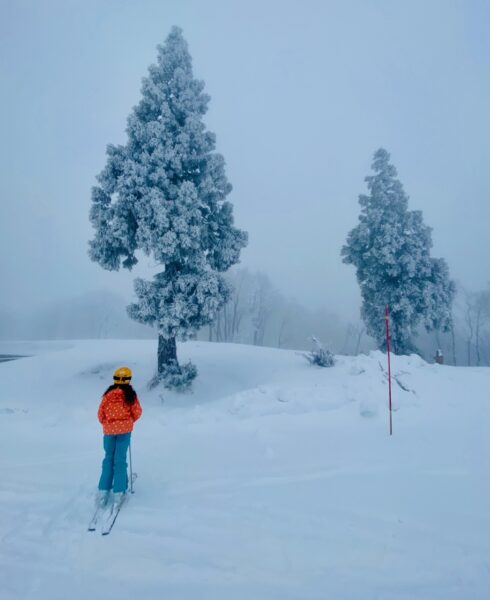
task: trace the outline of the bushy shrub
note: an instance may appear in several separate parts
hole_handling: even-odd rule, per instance
[[[332,367],[335,363],[335,359],[333,354],[329,350],[325,349],[323,345],[319,339],[312,335],[312,340],[314,344],[315,348],[310,352],[302,355],[312,364],[322,367]]]
[[[165,366],[162,372],[154,377],[150,383],[149,387],[152,388],[156,387],[160,383],[167,389],[182,392],[187,391],[198,374],[198,370],[196,366],[189,361],[188,363],[181,365],[175,362]]]

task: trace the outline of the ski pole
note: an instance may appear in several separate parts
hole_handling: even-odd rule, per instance
[[[133,488],[133,482],[132,463],[131,447],[131,443],[130,441],[129,448],[129,456],[130,476],[130,493],[132,494],[134,493]]]

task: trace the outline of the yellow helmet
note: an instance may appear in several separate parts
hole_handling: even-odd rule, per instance
[[[128,367],[120,367],[114,371],[113,378],[115,384],[126,384],[130,383],[132,375],[131,369]]]

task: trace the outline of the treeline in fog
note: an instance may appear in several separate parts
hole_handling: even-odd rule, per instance
[[[328,349],[337,354],[353,355],[370,351],[376,347],[375,341],[367,335],[363,321],[349,321],[327,308],[310,309],[282,293],[267,274],[240,268],[230,270],[225,276],[233,291],[227,304],[219,311],[213,324],[202,328],[196,338],[204,341],[240,343],[289,349],[308,350],[312,348],[312,336],[319,338]],[[154,339],[157,333],[153,328],[136,323],[127,314],[125,298],[112,292],[100,291],[90,293],[24,314],[8,308],[0,309],[0,340],[40,340],[117,338],[122,339]],[[453,327],[448,333],[419,331],[414,341],[418,351],[428,362],[433,362],[438,348],[442,352],[444,363],[462,366],[490,366],[490,288],[473,292],[458,285],[453,310]]]

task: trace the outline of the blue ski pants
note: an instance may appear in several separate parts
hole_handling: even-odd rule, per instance
[[[114,493],[125,492],[128,486],[127,464],[126,457],[131,437],[131,433],[114,435],[104,435],[103,442],[105,453],[105,457],[102,463],[102,471],[98,487],[99,490],[109,490],[112,488]]]

